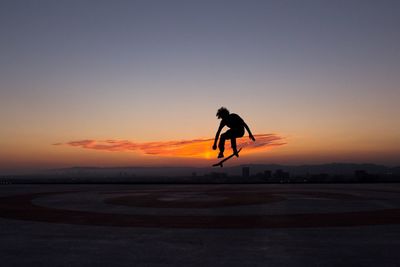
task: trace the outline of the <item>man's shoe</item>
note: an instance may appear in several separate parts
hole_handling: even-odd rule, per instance
[[[218,158],[223,158],[224,156],[223,152],[220,152],[218,156]]]

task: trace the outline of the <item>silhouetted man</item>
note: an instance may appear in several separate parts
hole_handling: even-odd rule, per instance
[[[222,128],[226,126],[231,128],[221,135],[218,147],[220,151],[218,157],[219,158],[224,158],[225,140],[227,139],[231,139],[231,146],[235,155],[239,157],[237,150],[236,143],[236,138],[242,137],[244,134],[244,129],[246,129],[249,134],[249,138],[254,141],[256,141],[250,130],[248,126],[240,116],[236,114],[228,112],[230,111],[224,107],[221,107],[217,112],[216,116],[220,119],[222,119],[215,137],[213,148],[215,151],[217,148],[217,142]]]

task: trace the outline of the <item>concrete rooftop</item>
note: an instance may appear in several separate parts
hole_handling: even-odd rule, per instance
[[[4,185],[0,186],[0,250],[1,266],[228,266],[400,266],[400,184],[365,184],[295,185],[283,184],[279,185]]]

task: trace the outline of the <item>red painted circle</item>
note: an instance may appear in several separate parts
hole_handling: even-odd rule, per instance
[[[114,214],[107,213],[56,209],[32,204],[33,199],[40,197],[62,194],[63,192],[50,192],[52,193],[38,193],[4,197],[0,198],[0,216],[5,218],[45,222],[84,225],[131,227],[186,228],[287,228],[320,227],[355,226],[367,225],[400,224],[400,208],[365,211],[322,213],[293,214],[277,215],[254,215],[212,216],[189,216],[179,215],[179,216]],[[336,195],[336,198],[345,194],[318,193],[312,192],[291,192],[291,193],[323,196],[331,198]],[[265,193],[265,204],[272,200],[268,193]],[[273,194],[289,194],[288,192],[282,191],[278,191]],[[354,196],[346,195],[351,198],[359,198]],[[117,198],[117,202],[122,201],[122,198]],[[257,195],[260,199],[264,195]],[[243,205],[239,201],[236,205]],[[64,192],[65,193],[77,193],[75,192]],[[110,202],[116,201],[111,199]]]

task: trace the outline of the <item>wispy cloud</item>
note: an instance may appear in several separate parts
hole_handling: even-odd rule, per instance
[[[209,157],[212,152],[212,146],[214,139],[209,138],[207,139],[196,139],[188,140],[166,141],[144,142],[134,142],[127,140],[115,140],[111,139],[105,140],[95,140],[89,139],[66,142],[67,143],[57,143],[52,145],[64,145],[89,149],[114,152],[139,151],[143,152],[144,154],[166,156],[191,157]],[[245,152],[263,151],[272,147],[285,145],[286,143],[284,138],[275,134],[255,134],[256,142],[251,141],[247,137],[239,138],[237,142],[238,147],[245,147]],[[229,141],[225,144],[226,148],[230,147]]]

